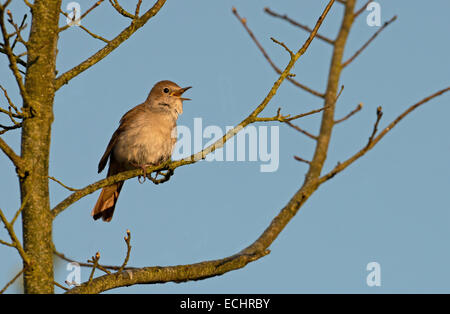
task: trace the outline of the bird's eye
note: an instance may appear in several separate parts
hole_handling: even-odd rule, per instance
[[[169,93],[169,88],[164,88],[163,92],[164,90],[164,93]]]

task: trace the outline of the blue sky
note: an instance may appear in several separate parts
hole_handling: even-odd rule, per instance
[[[197,282],[134,286],[111,291],[118,293],[258,293],[350,292],[363,293],[396,292],[449,292],[450,193],[450,145],[447,139],[450,96],[446,94],[417,110],[388,135],[376,148],[348,169],[325,184],[313,195],[272,245],[270,254],[240,270]],[[159,14],[111,55],[61,89],[55,98],[50,174],[72,187],[82,187],[103,178],[105,174],[97,174],[97,164],[120,118],[127,110],[144,101],[153,84],[162,79],[170,79],[182,86],[193,85],[179,123],[192,128],[195,118],[202,118],[203,124],[224,127],[241,122],[265,96],[277,77],[230,10],[235,6],[276,63],[283,68],[288,60],[286,52],[270,40],[271,35],[296,50],[308,34],[264,13],[266,6],[312,27],[327,1],[308,0],[296,1],[219,1],[168,1]],[[259,162],[201,162],[176,169],[174,178],[162,185],[140,184],[134,179],[125,182],[112,223],[94,222],[89,214],[100,192],[86,197],[59,215],[54,223],[54,239],[57,250],[83,262],[100,250],[103,264],[121,264],[126,252],[123,237],[127,228],[131,230],[133,248],[129,266],[177,265],[224,257],[235,253],[255,240],[301,185],[307,166],[294,160],[293,155],[312,158],[313,142],[285,125],[269,123],[280,126],[280,162],[277,172],[261,173]],[[371,132],[377,106],[383,106],[382,128],[410,105],[430,94],[449,85],[449,1],[439,0],[428,2],[404,1],[380,1],[383,22],[398,14],[398,20],[386,29],[357,60],[344,70],[341,81],[345,89],[337,105],[337,117],[342,117],[362,101],[364,109],[349,121],[335,128],[325,170],[350,156],[365,144]],[[320,91],[325,89],[332,47],[316,39],[294,68],[298,80]],[[66,71],[102,47],[103,43],[91,38],[78,28],[71,28],[60,35],[58,73]],[[302,113],[321,106],[321,101],[285,81],[263,114],[272,117],[280,106],[285,113]],[[83,25],[109,39],[129,22],[113,11],[107,1],[86,17]],[[0,208],[11,218],[19,204],[18,182],[9,161],[0,154]],[[345,53],[348,58],[378,29],[367,25],[365,11],[353,27]],[[19,258],[12,248],[0,246],[0,282],[7,282],[20,268]],[[330,38],[336,35],[342,14],[342,6],[336,2],[320,32]],[[0,57],[0,82],[16,100],[18,95],[5,58]],[[367,287],[366,264],[377,261],[381,266],[381,287]],[[50,181],[52,206],[70,193]],[[319,116],[302,119],[299,124],[312,132],[318,132]],[[20,146],[19,132],[12,131],[2,137],[18,151]],[[65,262],[57,260],[56,279],[62,283],[68,274]],[[11,10],[17,15],[25,9],[16,0]],[[88,9],[93,1],[81,0],[81,8]],[[89,270],[82,269],[82,280],[89,278]],[[12,293],[21,291],[18,284],[7,290]],[[7,233],[0,229],[0,239],[7,239]]]

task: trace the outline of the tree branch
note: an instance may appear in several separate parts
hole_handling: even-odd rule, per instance
[[[347,66],[362,53],[377,36],[388,26],[397,19],[397,16],[395,16],[383,24],[383,26],[378,29],[371,37],[360,49],[355,52],[355,54],[342,64],[342,67],[346,67]]]
[[[289,121],[285,121],[285,123],[294,129],[305,135],[310,138],[314,140],[316,140],[319,138],[315,135],[314,135],[307,131],[303,129]]]
[[[52,180],[68,190],[73,192],[78,191],[80,190],[78,189],[72,188],[64,184],[59,180],[51,176],[47,177]]]
[[[9,235],[12,241],[12,243],[17,250],[23,261],[27,266],[30,266],[30,260],[28,256],[24,250],[22,246],[15,233],[13,226],[9,223],[2,210],[0,208],[0,218],[8,232]]]
[[[355,12],[355,18],[357,17],[365,11],[367,7],[373,0],[368,0],[359,10]]]
[[[29,104],[29,98],[26,91],[22,76],[18,68],[18,64],[17,63],[18,57],[13,54],[12,48],[9,41],[10,37],[7,31],[4,18],[6,7],[9,5],[10,1],[8,0],[5,4],[1,5],[0,3],[0,27],[4,43],[3,44],[3,48],[4,52],[7,56],[9,61],[9,66],[15,78],[19,88],[20,93],[25,104]]]
[[[0,139],[0,148],[11,161],[12,161],[16,168],[17,168],[22,170],[24,167],[24,163],[21,157],[17,155],[9,145],[1,138]]]
[[[343,122],[350,118],[357,113],[363,108],[363,104],[361,103],[357,105],[355,109],[342,118],[335,121],[334,124],[338,124]]]
[[[120,34],[110,41],[106,46],[84,61],[70,70],[56,78],[55,85],[55,90],[57,90],[67,83],[72,79],[92,66],[100,61],[108,55],[119,46],[139,29],[147,23],[147,21],[157,14],[165,3],[167,0],[158,0],[147,12],[140,17],[135,19],[131,23],[131,25],[124,29]]]
[[[411,106],[400,115],[394,120],[375,137],[377,130],[378,125],[381,118],[381,110],[379,107],[377,110],[377,119],[374,125],[372,133],[366,146],[345,161],[339,164],[332,170],[328,173],[322,176],[319,181],[319,184],[321,184],[328,180],[332,178],[337,174],[341,172],[357,160],[363,156],[377,144],[378,144],[383,137],[389,132],[402,120],[408,115],[421,106],[425,104],[433,99],[446,93],[450,91],[450,86],[427,97],[415,104]]]
[[[77,26],[87,33],[92,37],[96,39],[100,40],[108,44],[110,41],[101,36],[98,35],[92,32],[81,24]],[[61,10],[60,13],[64,15],[65,17],[70,18],[68,14],[65,12]],[[71,26],[67,25],[66,26],[60,29],[60,33],[65,27],[69,26],[69,27]]]
[[[265,58],[271,66],[279,76],[282,72],[280,68],[278,68],[269,56],[265,50],[256,38],[255,36],[248,26],[247,27],[246,19],[240,17],[236,9],[234,7],[232,11],[241,23],[245,29]],[[290,76],[286,78],[288,79],[287,80],[296,86],[318,97],[324,98],[324,94],[321,93],[316,91],[297,81],[291,77]]]
[[[21,276],[24,271],[24,269],[23,269],[17,273],[4,287],[0,290],[0,294],[3,294],[17,279]]]
[[[105,0],[100,0],[96,2],[91,6],[91,7],[80,16],[79,20],[80,22],[91,12],[103,2]],[[59,31],[60,32],[61,32],[71,27],[71,25],[70,24],[66,24],[66,25],[60,28]],[[67,17],[68,19],[69,17],[69,15],[67,13],[62,10],[61,9],[61,13]],[[81,27],[81,24],[80,25]]]
[[[307,26],[300,23],[288,17],[286,14],[282,15],[271,10],[271,9],[267,7],[263,9],[266,13],[276,18],[278,18],[286,21],[290,23],[290,24],[300,28],[310,33],[312,32],[312,29]],[[334,45],[334,40],[332,40],[322,35],[318,34],[317,33],[316,37],[321,40],[332,45]]]

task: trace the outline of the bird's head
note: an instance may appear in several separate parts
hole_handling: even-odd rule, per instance
[[[150,93],[147,99],[147,103],[148,103],[153,107],[171,112],[176,114],[176,116],[183,113],[183,101],[191,99],[182,97],[184,92],[191,88],[190,86],[188,87],[182,88],[172,81],[165,80],[159,82],[155,84]]]

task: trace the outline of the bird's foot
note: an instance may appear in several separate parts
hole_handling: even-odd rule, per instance
[[[158,170],[154,172],[156,173],[154,179],[151,174],[147,177],[155,184],[160,184],[168,181],[173,174],[174,174],[174,170],[170,169],[166,169],[168,170]],[[163,177],[159,179],[158,178],[159,175],[162,175]]]
[[[142,169],[143,173],[143,175],[138,175],[138,182],[141,184],[143,184],[146,180],[147,177],[152,177],[149,175],[147,175],[147,167],[152,166],[151,164],[146,164],[144,165],[136,165],[136,168],[138,168]],[[143,180],[140,179],[143,177]]]

